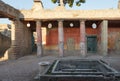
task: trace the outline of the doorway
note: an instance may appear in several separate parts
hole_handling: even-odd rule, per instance
[[[90,53],[88,52],[92,53],[97,52],[97,36],[87,36],[87,52]]]

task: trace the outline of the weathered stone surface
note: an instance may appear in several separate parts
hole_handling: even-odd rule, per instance
[[[26,55],[31,53],[32,51],[32,43],[31,45],[32,41],[31,43],[32,39],[31,41],[32,37],[32,34],[31,29],[26,26],[27,23],[19,21],[20,20],[11,20],[11,25],[12,27],[11,32],[12,30],[11,34],[12,38],[11,36],[11,46],[10,50],[9,59],[15,59]]]
[[[0,15],[1,13],[2,17],[13,18],[19,17],[17,16],[20,14],[19,10],[18,10],[11,6],[7,4],[0,0]]]
[[[7,24],[0,24],[0,30],[1,34],[7,36],[7,37],[11,37],[11,25]]]
[[[11,42],[10,38],[6,36],[5,36],[0,33],[0,57],[3,57],[5,52],[9,47],[10,49]]]
[[[67,50],[72,51],[76,50],[75,49],[75,42],[74,38],[68,38],[66,43],[67,45]]]
[[[86,34],[85,21],[83,20],[81,21],[80,22],[80,52],[82,56],[86,56]]]
[[[41,26],[41,22],[40,21],[36,21],[36,27],[37,39],[37,56],[42,56],[43,52],[42,45],[42,31],[40,30],[42,30]]]
[[[78,20],[80,19],[99,20],[97,19],[102,20],[106,19],[109,20],[114,20],[118,19],[116,20],[120,19],[120,10],[118,9],[111,9],[95,10],[66,10],[66,9],[61,7],[57,7],[57,10],[56,8],[52,10],[48,9],[49,10],[43,9],[38,11],[28,10],[30,11],[26,10],[21,10],[21,12],[24,16],[25,17],[21,16],[19,17],[22,19],[28,20],[41,19],[48,19],[46,20],[51,19],[49,20],[54,19],[78,19]],[[62,10],[62,14],[61,12]]]
[[[62,57],[64,56],[64,33],[63,24],[63,20],[59,20],[58,23],[58,39],[59,47],[58,45],[59,51],[59,56]]]
[[[101,49],[102,47],[101,51],[103,55],[107,55],[108,53],[108,21],[107,20],[103,20],[101,24]]]

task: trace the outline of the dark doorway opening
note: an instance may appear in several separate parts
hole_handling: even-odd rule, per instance
[[[90,53],[88,52],[93,53],[97,52],[97,36],[87,36],[87,52]]]

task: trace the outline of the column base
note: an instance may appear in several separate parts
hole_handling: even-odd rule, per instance
[[[12,47],[8,49],[8,59],[10,60],[14,60],[20,57],[18,56],[19,54],[19,52],[17,46],[10,46]]]
[[[62,57],[64,56],[64,44],[65,43],[61,42],[59,44],[59,56]]]
[[[37,56],[40,57],[43,55],[42,45],[41,44],[37,44]]]
[[[86,55],[86,47],[85,43],[81,42],[80,45],[80,52],[81,56],[85,57]]]
[[[102,52],[103,56],[107,56],[108,55],[107,52]]]

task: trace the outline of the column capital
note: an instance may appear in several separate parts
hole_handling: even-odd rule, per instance
[[[87,20],[84,19],[82,19],[78,21],[82,22],[85,22]]]
[[[65,20],[61,19],[56,20],[59,22],[59,21],[63,22]]]
[[[41,21],[40,20],[36,20],[36,25],[41,25]]]
[[[109,21],[107,20],[101,20],[104,21]]]

